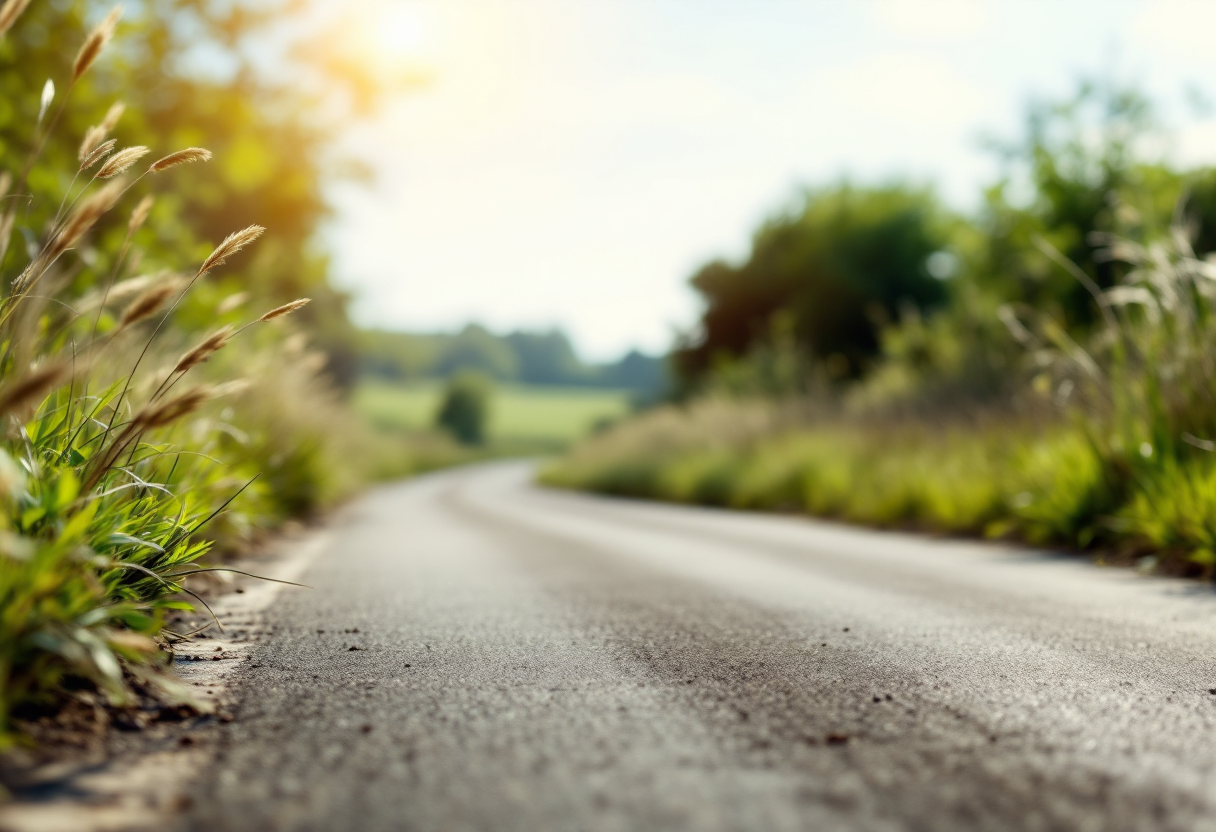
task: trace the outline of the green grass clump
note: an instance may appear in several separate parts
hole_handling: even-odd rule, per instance
[[[706,423],[690,409],[671,408],[655,412],[581,446],[543,472],[541,477],[551,484],[674,501],[763,510],[794,511],[879,526],[916,528],[951,533],[1022,533],[1031,539],[1061,542],[1074,538],[1078,507],[1093,490],[1088,468],[1076,465],[1085,458],[1057,454],[1085,443],[1063,426],[1055,428],[1045,437],[1020,426],[934,430],[919,424],[847,426],[831,420],[731,445],[677,449],[655,454],[643,437],[648,422],[685,421],[685,437]],[[1040,461],[1054,459],[1070,468],[1043,470]],[[756,403],[740,404],[740,410],[755,410]]]

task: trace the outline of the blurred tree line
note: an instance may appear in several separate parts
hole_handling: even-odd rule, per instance
[[[305,9],[297,0],[234,3],[223,0],[124,0],[118,39],[98,63],[71,91],[72,105],[64,111],[24,189],[35,208],[18,215],[18,236],[32,243],[42,233],[78,165],[77,152],[88,126],[100,123],[116,102],[126,106],[113,132],[120,146],[149,145],[153,158],[184,147],[202,145],[215,153],[214,162],[174,169],[171,188],[151,178],[145,182],[159,201],[135,240],[139,274],[184,267],[192,256],[200,259],[229,232],[256,222],[269,228],[262,244],[234,259],[232,269],[201,286],[179,316],[184,327],[205,327],[218,299],[245,291],[251,306],[260,310],[304,295],[315,299],[299,316],[313,334],[313,343],[328,355],[330,375],[342,385],[354,380],[356,338],[346,313],[347,298],[329,284],[329,258],[317,242],[317,231],[331,211],[324,190],[328,180],[359,172],[333,152],[338,117],[368,97],[359,79],[334,77],[310,85],[302,80],[321,78],[320,67],[307,68],[306,49],[285,54],[295,70],[271,69],[266,44],[286,43],[285,16]],[[43,0],[32,4],[0,48],[0,152],[18,169],[36,140],[42,79],[51,81],[59,91],[41,126],[51,121],[69,86],[73,54],[89,29],[116,4],[107,0]],[[125,212],[113,212],[94,236],[94,246],[117,248],[125,231]],[[79,253],[78,281],[91,281],[88,250]],[[17,244],[8,253],[9,261],[24,255]]]
[[[579,358],[566,334],[558,329],[545,332],[517,331],[498,336],[480,325],[470,324],[457,333],[412,333],[377,330],[362,331],[359,335],[360,368],[364,373],[383,379],[397,381],[448,378],[462,371],[476,371],[494,380],[539,385],[600,387],[625,389],[654,394],[665,389],[667,380],[665,360],[633,350],[614,363],[588,364]]]
[[[861,380],[900,395],[990,397],[1005,388],[1014,360],[1022,354],[995,314],[1000,304],[1025,304],[1059,319],[1080,339],[1095,325],[1099,312],[1090,290],[1115,286],[1124,267],[1101,257],[1104,233],[1145,241],[1166,233],[1177,210],[1181,211],[1198,255],[1216,251],[1216,169],[1176,170],[1152,158],[1163,134],[1148,98],[1118,84],[1084,81],[1067,100],[1035,102],[1028,110],[1023,134],[1015,141],[990,144],[1001,162],[1001,176],[983,192],[980,210],[970,217],[948,210],[930,188],[902,183],[867,186],[847,182],[807,190],[756,230],[748,257],[735,264],[715,259],[698,270],[689,281],[705,303],[699,324],[680,338],[671,356],[680,395],[715,387],[754,392],[785,393]]]

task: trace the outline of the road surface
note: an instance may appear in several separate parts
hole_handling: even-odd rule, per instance
[[[994,545],[870,531],[814,521],[622,501],[536,488],[527,465],[512,462],[451,471],[379,489],[348,509],[305,579],[316,589],[284,591],[268,614],[271,633],[240,672],[236,718],[199,738],[218,747],[214,762],[192,788],[183,830],[757,830],[1216,829],[1216,660],[1216,598],[1207,586],[1094,567],[1077,559]]]

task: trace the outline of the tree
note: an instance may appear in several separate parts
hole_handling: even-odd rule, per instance
[[[948,295],[942,281],[930,275],[926,264],[930,256],[948,246],[950,221],[931,191],[900,186],[865,188],[845,184],[806,192],[792,210],[770,219],[756,232],[748,259],[738,266],[716,260],[703,267],[690,281],[707,304],[696,334],[674,352],[675,369],[687,380],[701,376],[722,360],[741,357],[769,339],[776,324],[790,331],[797,347],[810,357],[830,364],[839,376],[857,376],[879,347],[879,327],[898,316],[901,306],[910,305],[926,311],[940,305]]]
[[[441,406],[436,416],[436,426],[447,430],[462,443],[468,445],[479,445],[484,443],[490,408],[491,388],[489,380],[482,374],[471,371],[457,373],[448,383]]]

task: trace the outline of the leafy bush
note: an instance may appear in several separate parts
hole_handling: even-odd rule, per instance
[[[674,352],[674,364],[686,385],[697,386],[721,360],[741,357],[768,339],[774,323],[785,329],[801,353],[823,361],[834,377],[856,377],[877,351],[881,324],[896,317],[902,304],[928,309],[941,305],[948,295],[943,281],[931,275],[926,263],[948,244],[951,221],[930,191],[900,186],[862,188],[845,183],[836,187],[807,191],[793,208],[774,217],[756,231],[747,261],[736,266],[717,260],[706,265],[689,281],[707,303],[695,336]]]
[[[468,445],[481,445],[485,440],[491,401],[491,384],[485,376],[471,371],[456,374],[449,382],[436,417],[436,426],[447,430],[462,443]]]

